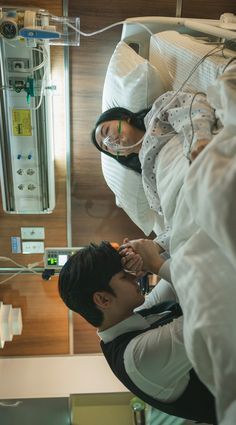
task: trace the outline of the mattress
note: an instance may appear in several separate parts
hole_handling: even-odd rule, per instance
[[[184,86],[185,90],[203,91],[205,93],[209,85],[213,84],[216,78],[221,75],[232,54],[224,49],[224,55],[229,57],[222,56],[222,47],[218,46],[218,52],[202,60],[207,54],[213,50],[216,45],[207,43],[202,40],[197,39],[191,36],[181,34],[175,31],[165,31],[151,36],[150,45],[149,60],[162,74],[165,84],[169,89],[178,90],[197,64],[199,64],[192,76]],[[161,54],[164,58],[167,66],[173,79],[165,72],[165,68],[161,66]]]

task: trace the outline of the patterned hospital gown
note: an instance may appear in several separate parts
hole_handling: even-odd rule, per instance
[[[139,155],[142,169],[142,178],[144,190],[151,209],[157,212],[157,214],[163,215],[162,206],[162,201],[158,192],[157,172],[158,156],[163,147],[175,137],[181,140],[182,148],[181,155],[189,159],[191,149],[197,141],[203,139],[211,141],[212,137],[212,133],[216,120],[214,111],[207,102],[205,94],[199,93],[198,94],[181,92],[178,93],[170,91],[159,97],[154,103],[150,112],[146,115],[145,120],[146,131]],[[165,231],[157,236],[157,241],[168,253],[169,247],[170,225],[165,219]]]

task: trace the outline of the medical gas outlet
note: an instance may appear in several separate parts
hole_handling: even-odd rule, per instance
[[[0,98],[0,177],[2,198],[4,211],[9,213],[32,214],[48,213],[52,212],[55,206],[55,189],[52,98],[51,93],[55,90],[55,86],[51,82],[50,55],[50,44],[79,46],[79,18],[59,17],[52,15],[44,9],[2,6],[0,10],[0,79],[1,83]]]
[[[17,6],[9,7],[8,5],[0,7],[0,35],[7,40],[26,39],[28,44],[35,43],[38,39],[42,43],[46,42],[50,44],[63,45],[69,45],[78,46],[80,43],[80,20],[78,17],[74,18],[68,17],[60,17],[52,15],[46,10],[38,8],[32,8],[29,10],[23,7],[15,7]]]

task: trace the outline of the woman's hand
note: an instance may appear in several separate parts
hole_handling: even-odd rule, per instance
[[[190,155],[191,162],[195,160],[197,157],[202,151],[210,141],[211,140],[202,139],[200,140],[199,140],[195,143]]]
[[[122,257],[122,264],[125,269],[138,273],[137,272],[144,274],[147,272],[151,272],[155,274],[158,274],[160,268],[165,261],[159,254],[164,251],[157,243],[151,240],[147,239],[141,239],[129,241],[128,239],[124,239],[124,243],[120,247],[119,252]]]
[[[128,248],[128,250],[126,250],[121,254],[122,256],[121,262],[124,270],[130,273],[134,274],[139,278],[145,275],[146,273],[143,269],[143,261],[141,256],[133,251],[132,248]]]

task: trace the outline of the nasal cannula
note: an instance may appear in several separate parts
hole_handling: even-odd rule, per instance
[[[125,141],[125,139],[121,137],[120,136],[115,139],[114,139],[110,136],[106,136],[108,137],[104,138],[103,143],[108,148],[116,150],[117,156],[119,153],[119,151],[126,150],[128,150],[137,146],[143,141],[143,137],[137,142],[135,144],[128,146],[121,146],[120,143],[121,141]],[[118,134],[121,135],[121,120],[119,120],[118,129]]]

